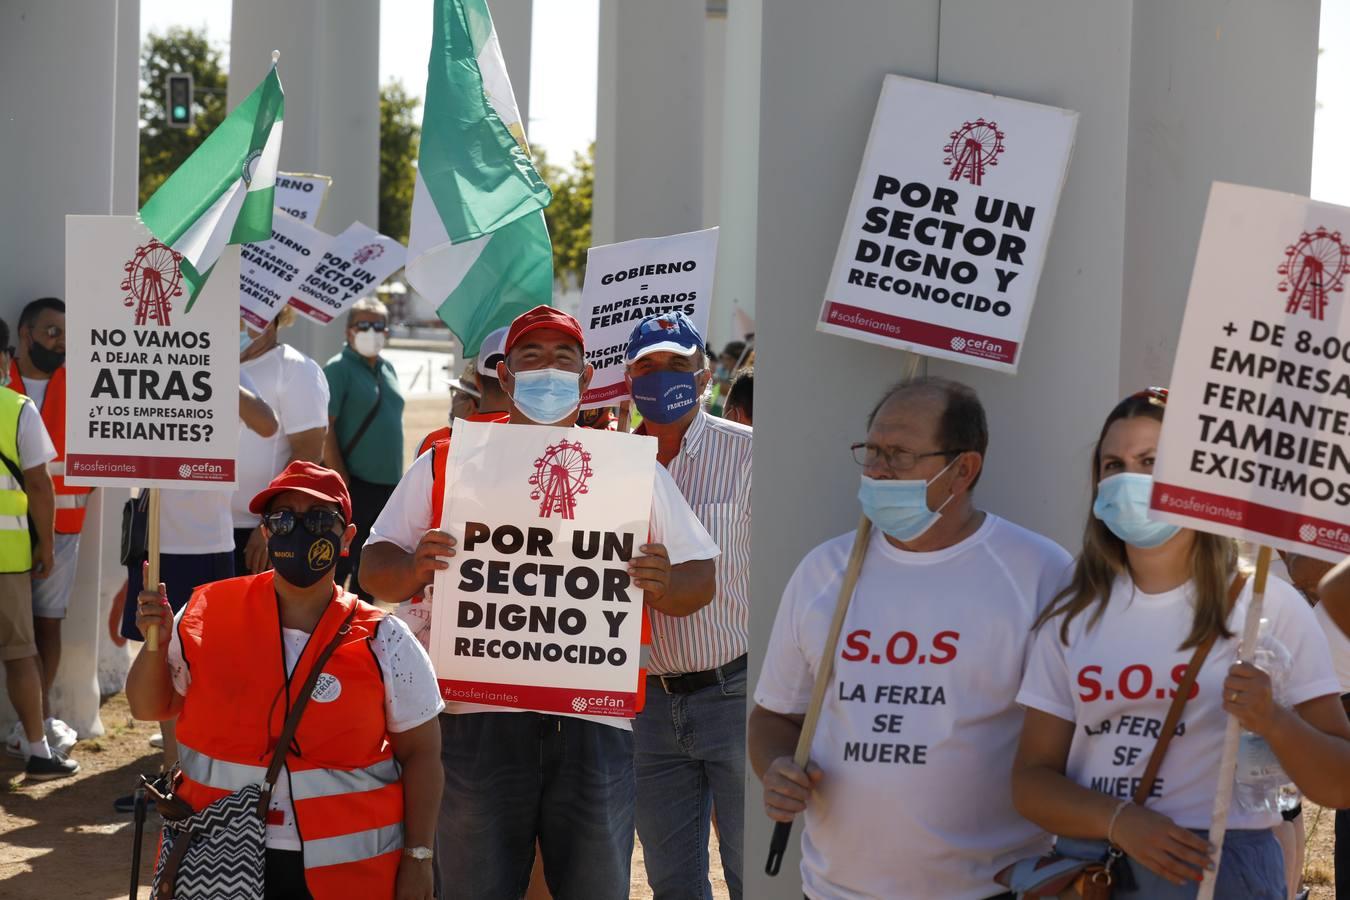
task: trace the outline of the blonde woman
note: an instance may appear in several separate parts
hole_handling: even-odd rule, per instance
[[[1153,467],[1166,401],[1166,390],[1151,388],[1119,402],[1104,422],[1093,456],[1093,505],[1071,583],[1041,615],[1018,700],[1027,711],[1013,773],[1013,797],[1019,813],[1058,837],[1057,852],[1076,859],[1100,860],[1112,845],[1125,857],[1115,862],[1115,897],[1192,898],[1205,869],[1213,864],[1207,840],[1227,715],[1236,715],[1244,727],[1266,739],[1289,776],[1312,801],[1333,806],[1350,805],[1350,731],[1325,639],[1306,602],[1286,583],[1271,578],[1264,597],[1269,636],[1290,652],[1283,707],[1274,703],[1270,678],[1252,665],[1236,665],[1237,638],[1253,590],[1249,580],[1229,612],[1230,588],[1239,572],[1235,542],[1154,520],[1149,514]],[[1246,810],[1236,801],[1231,809],[1216,896],[1284,900],[1283,856],[1271,830],[1281,821],[1278,810]],[[1216,639],[1201,668],[1151,793],[1141,806],[1131,801],[1179,685],[1196,649],[1212,636]]]

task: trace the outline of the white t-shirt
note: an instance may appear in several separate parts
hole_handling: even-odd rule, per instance
[[[1037,634],[1017,702],[1076,724],[1065,772],[1074,782],[1122,799],[1128,798],[1145,768],[1172,700],[1170,690],[1180,679],[1195,650],[1178,648],[1190,629],[1194,612],[1192,584],[1158,595],[1145,594],[1123,575],[1116,581],[1101,621],[1089,630],[1090,612],[1078,615],[1070,625],[1068,646],[1059,640],[1060,620],[1052,620]],[[1236,659],[1238,637],[1217,640],[1205,661],[1175,737],[1163,761],[1148,807],[1187,828],[1206,829],[1211,823],[1216,778],[1228,716],[1222,710],[1222,683]],[[1292,653],[1292,669],[1285,684],[1289,706],[1340,692],[1324,636],[1304,598],[1289,584],[1271,577],[1267,585],[1262,616],[1269,621],[1270,635]],[[1280,814],[1243,812],[1235,802],[1229,814],[1228,829],[1265,829],[1279,823]],[[1253,589],[1250,578],[1229,620],[1230,629],[1240,634]]]
[[[1334,670],[1341,687],[1342,693],[1350,692],[1350,639],[1331,618],[1323,605],[1320,604],[1313,608],[1314,616],[1326,637]]]
[[[897,900],[972,900],[1000,893],[993,876],[1012,861],[1041,853],[1050,839],[1016,813],[1012,804],[1009,774],[1024,715],[1014,702],[1035,618],[1064,580],[1071,557],[1054,542],[988,513],[977,532],[952,547],[928,553],[903,552],[874,530],[846,619],[810,756],[825,774],[804,814],[802,881],[807,897]],[[799,564],[783,594],[754,698],[757,705],[784,715],[806,712],[854,535],[850,532],[816,547]]]
[[[431,450],[417,458],[402,478],[374,524],[366,544],[390,542],[411,553],[433,522],[432,491],[434,478]],[[695,560],[717,558],[719,549],[688,505],[665,467],[657,465],[649,527],[650,541],[666,547],[672,565]],[[401,604],[395,614],[406,621],[424,646],[430,639],[432,592],[429,585],[421,602]],[[444,711],[450,714],[493,712],[519,712],[519,709],[457,702],[450,702]],[[631,731],[631,721],[621,717],[567,715]]]
[[[280,425],[276,434],[268,438],[262,437],[241,424],[236,466],[237,488],[231,499],[232,523],[234,528],[251,528],[259,523],[260,517],[247,511],[249,503],[289,463],[291,452],[288,436],[326,426],[329,394],[327,381],[320,366],[313,360],[286,344],[279,344],[257,358],[241,363],[241,372],[247,373],[257,387],[258,394],[276,412]]]
[[[30,397],[39,411],[41,410],[50,381],[50,379],[38,379],[23,377],[23,384],[26,395]]]
[[[21,470],[25,471],[54,460],[57,454],[35,402],[27,402],[21,407],[18,422],[16,441],[20,459],[18,460]]]
[[[427,654],[400,620],[386,615],[377,628],[370,646],[381,671],[385,694],[384,705],[387,731],[394,734],[410,730],[434,718],[445,707]],[[289,778],[284,774],[277,779],[269,808],[281,813],[282,822],[268,824],[266,842],[269,848],[300,851],[302,847],[296,828],[289,790]],[[166,657],[175,691],[186,697],[191,684],[191,671],[184,661],[176,623]],[[287,673],[292,673],[311,635],[301,630],[282,628],[283,654]],[[180,609],[175,622],[182,618]]]

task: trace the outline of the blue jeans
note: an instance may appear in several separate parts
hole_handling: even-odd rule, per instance
[[[1286,893],[1282,852],[1271,829],[1259,830],[1231,830],[1226,832],[1214,896],[1220,900],[1284,900]],[[1137,861],[1129,860],[1128,865],[1136,885],[1135,889],[1127,891],[1120,888],[1118,882],[1112,894],[1113,898],[1138,898],[1142,900],[1189,900],[1197,895],[1198,881],[1178,886],[1147,869]],[[1076,859],[1093,860],[1103,859],[1105,852],[1105,842],[1058,838],[1055,846],[1059,853]],[[1207,838],[1207,831],[1196,830],[1196,834]]]
[[[542,852],[546,882],[554,900],[627,900],[634,838],[633,737],[630,731],[574,718],[529,712],[511,713],[493,712],[440,716],[445,784],[437,830],[441,898],[448,900],[517,900],[528,887],[537,841]]]
[[[723,868],[732,900],[742,897],[745,756],[746,752],[746,670],[741,670],[719,683],[688,694],[667,694],[655,675],[647,679],[645,708],[634,722],[637,790],[637,830],[642,842],[648,882],[657,900],[711,900],[708,853],[710,814],[715,807]]]

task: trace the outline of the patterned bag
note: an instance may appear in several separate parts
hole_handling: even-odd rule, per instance
[[[164,821],[161,836],[161,848],[152,885],[152,897],[158,900],[263,900],[264,886],[266,816],[272,792],[301,717],[326,662],[347,633],[358,605],[354,606],[314,664],[282,728],[263,785],[250,784],[196,812],[175,791],[181,776],[177,769],[168,775],[169,794],[162,793],[152,784],[146,783],[147,792],[154,798]]]

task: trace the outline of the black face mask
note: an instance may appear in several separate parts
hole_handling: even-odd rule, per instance
[[[29,358],[33,365],[43,372],[50,375],[63,365],[65,360],[65,353],[48,349],[34,340],[30,348]]]
[[[291,584],[301,588],[310,587],[322,579],[336,565],[338,553],[338,536],[331,533],[313,535],[304,528],[296,527],[285,535],[273,534],[268,539],[268,550],[273,567],[278,575]]]

